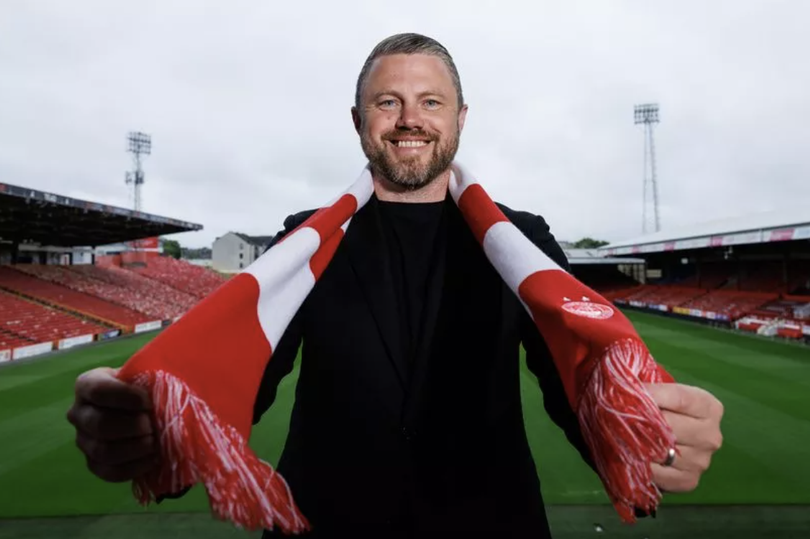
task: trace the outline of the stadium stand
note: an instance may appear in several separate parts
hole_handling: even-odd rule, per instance
[[[676,282],[680,286],[686,288],[699,288],[707,290],[715,289],[725,285],[732,276],[733,270],[728,264],[715,262],[716,263],[707,263],[702,266],[699,274],[696,272]]]
[[[680,306],[698,297],[706,294],[705,290],[694,288],[689,288],[678,286],[665,286],[649,285],[635,290],[623,298],[629,302],[643,303],[649,305],[665,305],[671,307]]]
[[[201,230],[201,225],[4,183],[0,183],[0,362],[29,357],[94,341],[115,338],[121,335],[158,329],[174,322],[225,279],[217,274],[184,262],[161,260],[159,238],[171,234]],[[144,267],[145,276],[122,265]]]
[[[152,319],[141,313],[82,292],[52,282],[46,281],[22,271],[18,271],[15,266],[0,266],[0,287],[37,300],[49,304],[93,318],[105,323],[127,330],[136,325]]]
[[[808,299],[806,303],[793,307],[793,318],[797,320],[807,321],[808,328],[810,325],[810,299]]]
[[[105,269],[87,265],[70,266],[17,265],[16,269],[45,280],[50,281],[130,309],[146,315],[151,319],[161,319],[173,318],[182,314],[196,302],[195,298],[130,272],[113,267]]]
[[[180,291],[201,299],[207,296],[222,284],[226,279],[213,271],[168,257],[157,257],[149,259],[146,267],[132,267],[132,271],[170,286]]]
[[[34,344],[30,339],[9,333],[3,329],[0,329],[0,351],[5,350],[9,350]]]
[[[136,301],[145,303],[144,308],[134,309],[161,319],[173,318],[186,312],[198,302],[199,298],[178,290],[161,282],[115,266],[106,268],[90,265],[66,266],[66,270],[80,274],[88,278],[96,280],[129,292]]]
[[[665,306],[671,309],[677,307],[704,311],[727,315],[732,320],[762,310],[768,305],[777,305],[780,298],[778,293],[763,291],[745,291],[730,289],[721,289],[709,290],[669,285],[642,285],[621,290],[613,290],[605,298],[615,301],[641,307],[652,306]]]
[[[783,266],[781,261],[757,261],[747,263],[741,267],[738,286],[739,290],[770,292],[785,292],[785,285],[782,274]]]
[[[727,315],[732,321],[754,311],[765,304],[778,298],[776,294],[765,292],[750,292],[730,290],[714,290],[702,296],[682,304],[684,308]]]
[[[53,265],[16,265],[15,269],[43,280],[58,284],[133,310],[154,318],[163,316],[160,300],[141,296],[126,288],[110,284],[101,280],[88,277],[83,273],[71,271],[68,267]]]
[[[605,288],[601,287],[594,288],[604,296],[608,300],[615,303],[619,303],[622,302],[627,303],[629,298],[644,289],[645,285],[638,284],[634,286],[629,286],[609,287]]]
[[[0,182],[0,240],[16,245],[10,250],[11,263],[16,263],[19,256],[23,253],[19,246],[23,243],[45,247],[65,247],[68,252],[73,246],[103,246],[201,229],[201,225],[164,217],[41,191],[34,189]],[[35,253],[42,258],[48,253],[45,249]],[[4,246],[0,245],[0,253]]]
[[[28,264],[0,265],[0,351],[29,346],[33,344],[59,341],[77,336],[98,335],[106,332],[113,326],[128,332],[140,325],[176,319],[193,307],[205,294],[223,282],[225,278],[208,270],[174,259],[153,258],[148,260],[146,266],[128,269],[115,266],[73,265],[68,266]],[[88,317],[109,325],[110,327],[84,320]],[[193,290],[197,295],[178,290],[175,286]],[[156,278],[164,279],[175,285],[167,284]]]
[[[582,265],[576,264],[576,260],[569,256],[569,261],[573,261],[572,267],[574,273],[577,278],[592,288],[604,292],[615,290],[621,290],[638,284],[634,279],[618,270],[616,266],[606,265]]]
[[[612,288],[606,297],[617,304],[657,311],[761,334],[810,341],[810,207],[800,207],[688,226],[681,229],[669,230],[606,246],[602,250],[606,256],[617,258],[643,256],[648,268],[656,268],[653,273],[646,272],[644,282],[627,286],[624,290]]]
[[[788,296],[767,303],[751,313],[752,315],[760,318],[769,319],[776,318],[802,320],[810,320],[810,297],[804,297],[796,296],[792,299]]]
[[[788,292],[790,295],[803,296],[810,296],[810,260],[800,260],[790,266],[788,273]]]
[[[0,336],[0,341],[4,341],[4,337],[18,342],[0,342],[0,349],[7,348],[13,348],[43,342],[50,342],[83,335],[93,335],[106,331],[108,328],[48,307],[15,296],[6,292],[0,291],[0,328],[3,332]]]

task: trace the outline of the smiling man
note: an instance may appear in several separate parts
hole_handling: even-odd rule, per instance
[[[288,483],[316,538],[374,538],[483,537],[539,539],[550,536],[537,471],[526,437],[520,393],[519,349],[525,347],[527,364],[542,389],[546,411],[589,465],[593,464],[547,347],[520,303],[492,267],[448,193],[449,169],[457,151],[467,112],[458,73],[448,51],[435,40],[416,34],[401,34],[386,39],[373,50],[358,76],[353,121],[372,172],[375,195],[358,211],[326,270],[288,327],[267,366],[255,404],[254,423],[274,403],[280,381],[291,372],[300,347],[302,359],[288,439],[277,469]],[[126,481],[154,466],[155,440],[143,394],[114,379],[109,369],[97,369],[77,380],[76,401],[69,414],[91,471],[108,481]],[[662,490],[674,492],[693,490],[720,444],[721,403],[703,390],[676,384],[650,385],[650,392],[677,436],[678,457],[654,466],[655,480]],[[571,269],[542,216],[499,206],[521,232],[564,269]],[[273,245],[312,215],[312,210],[289,216]],[[540,462],[539,469],[555,467],[555,462]]]
[[[378,196],[409,201],[444,200],[449,168],[458,149],[460,135],[467,112],[457,71],[448,56],[417,54],[419,47],[418,41],[402,48],[398,42],[383,42],[372,54],[362,69],[357,85],[355,106],[352,111],[354,123],[361,140],[361,146],[370,163],[379,187]]]

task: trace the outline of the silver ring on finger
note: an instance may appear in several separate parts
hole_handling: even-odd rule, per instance
[[[667,458],[666,459],[662,464],[663,466],[668,467],[672,465],[675,459],[676,453],[676,449],[673,447],[668,450]]]

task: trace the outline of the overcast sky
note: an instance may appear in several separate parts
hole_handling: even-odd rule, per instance
[[[152,155],[145,160],[144,211],[203,224],[204,231],[173,236],[186,246],[206,246],[230,229],[256,235],[275,234],[288,214],[322,205],[352,182],[365,163],[350,117],[355,80],[365,58],[376,43],[394,32],[414,31],[433,36],[447,46],[458,64],[469,112],[458,155],[498,202],[545,216],[559,240],[574,240],[586,236],[618,241],[641,234],[643,133],[633,122],[633,105],[655,101],[662,107],[656,133],[662,228],[810,202],[810,3],[803,0],[555,1],[431,2],[335,1],[61,1],[1,0],[0,5],[0,181],[127,207],[132,204],[123,173],[132,165],[125,143],[128,130],[152,134]]]

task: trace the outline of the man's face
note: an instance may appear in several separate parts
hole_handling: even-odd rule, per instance
[[[361,146],[374,171],[396,185],[411,190],[416,190],[429,184],[450,166],[458,148],[460,134],[466,114],[466,105],[460,110],[450,71],[439,57],[421,54],[407,55],[401,54],[378,58],[372,66],[361,97],[361,111],[353,110],[355,126],[361,139]]]

